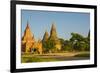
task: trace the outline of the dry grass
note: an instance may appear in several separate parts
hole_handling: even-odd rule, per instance
[[[83,52],[67,52],[59,53],[55,53],[41,54],[23,54],[21,58],[22,63],[35,62],[45,62],[56,61],[67,60],[71,60],[78,59],[76,60],[81,59],[85,59],[86,57],[86,59],[90,57],[90,53],[85,51]]]

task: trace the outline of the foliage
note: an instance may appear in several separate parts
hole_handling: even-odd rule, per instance
[[[64,51],[89,51],[90,49],[90,36],[89,35],[86,37],[83,36],[77,33],[71,33],[71,38],[69,40],[65,40],[61,38],[59,38],[61,45],[62,45],[61,50]],[[46,53],[47,52],[53,52],[57,51],[55,47],[55,42],[57,41],[48,39],[47,41],[43,42],[43,47]]]
[[[90,41],[89,37],[90,39],[89,35],[86,37],[83,36],[77,33],[71,33],[71,37],[70,40],[65,40],[60,38],[60,39],[62,46],[62,50],[67,51],[89,51],[90,49]]]
[[[67,51],[72,51],[73,50],[72,47],[73,49],[72,44],[70,41],[66,40],[61,44],[63,44],[62,49],[62,50]]]
[[[55,42],[52,40],[48,40],[45,42],[43,42],[43,45],[45,52],[54,52],[55,46]]]
[[[81,35],[77,33],[71,33],[72,37],[71,36],[70,40],[73,44],[71,45],[73,45],[73,49],[77,51],[89,51],[90,46],[89,48],[90,45],[89,42],[90,42],[87,36],[86,38]]]

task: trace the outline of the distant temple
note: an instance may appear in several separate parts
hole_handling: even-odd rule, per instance
[[[28,22],[25,30],[24,33],[24,34],[22,38],[22,52],[27,52],[25,53],[31,52],[36,50],[37,52],[41,54],[42,52],[42,44],[41,40],[39,40],[36,42],[34,38],[34,34],[33,36],[29,27],[29,26]]]
[[[49,40],[51,40],[55,42],[55,45],[56,49],[60,50],[61,48],[61,44],[59,38],[57,37],[56,26],[55,28],[55,23],[52,23],[52,27],[51,28]]]
[[[34,35],[32,33],[29,26],[29,25],[28,21],[27,24],[26,28],[24,32],[24,34],[22,38],[22,47],[21,51],[25,53],[32,53],[30,52],[35,53],[37,53],[42,54],[44,50],[43,45],[42,47],[43,44],[42,43],[48,40],[48,39],[54,41],[56,45],[55,46],[59,51],[61,48],[61,44],[59,39],[58,39],[56,30],[54,22],[52,25],[50,33],[50,37],[47,31],[46,30],[42,40],[40,39],[37,41],[35,41]]]

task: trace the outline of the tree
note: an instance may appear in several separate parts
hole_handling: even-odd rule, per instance
[[[86,38],[81,35],[77,33],[71,33],[72,37],[70,38],[70,42],[72,42],[73,49],[77,51],[88,51],[90,47],[89,48],[90,44],[89,46],[89,40],[87,36]]]
[[[68,40],[65,40],[64,47],[63,45],[63,50],[68,51],[73,51],[73,49],[72,42]]]
[[[47,41],[43,43],[43,46],[46,52],[54,52],[55,46],[55,42],[52,40],[47,40]]]
[[[71,37],[70,41],[83,41],[84,39],[85,38],[81,35],[77,33],[71,33],[72,37]]]

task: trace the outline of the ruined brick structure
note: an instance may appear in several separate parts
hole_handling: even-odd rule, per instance
[[[41,42],[40,38],[38,41],[35,41],[34,35],[32,33],[29,26],[29,23],[27,23],[26,30],[25,28],[24,34],[22,38],[22,44],[21,45],[22,49],[21,47],[22,52],[27,53],[35,53],[42,54],[43,53],[43,49],[42,42],[48,41],[46,40],[50,39],[48,40],[53,40],[55,43],[56,44],[55,46],[59,51],[61,48],[61,46],[59,38],[57,36],[56,27],[55,29],[55,24],[53,23],[51,28],[50,35],[50,37],[47,31],[45,33],[43,37],[43,39]]]
[[[32,52],[33,49],[39,53],[40,54],[42,54],[42,44],[41,40],[40,40],[36,42],[34,36],[31,31],[28,23],[27,22],[26,30],[25,28],[24,34],[22,38],[22,52],[28,53]]]

